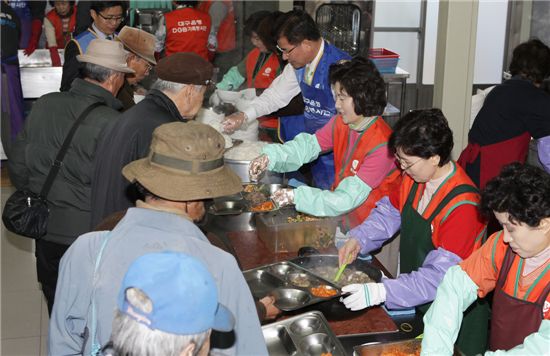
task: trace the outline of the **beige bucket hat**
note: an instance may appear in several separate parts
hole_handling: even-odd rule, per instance
[[[124,26],[119,33],[116,39],[122,43],[131,52],[147,61],[153,65],[156,65],[156,61],[154,56],[155,48],[155,36],[143,30],[127,26]]]
[[[93,39],[87,47],[85,54],[77,55],[77,60],[80,62],[92,63],[107,68],[124,73],[135,73],[135,71],[127,66],[126,60],[128,53],[120,42],[102,39]]]
[[[180,122],[175,122],[162,125],[154,130],[148,157],[127,164],[121,171],[125,178],[131,182],[138,182],[152,193],[166,200],[181,201],[201,200],[235,194],[242,190],[242,180],[229,168],[224,165],[223,155],[225,144],[223,136],[210,126],[192,121],[186,123]]]

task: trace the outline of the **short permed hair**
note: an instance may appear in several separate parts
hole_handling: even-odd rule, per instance
[[[270,13],[270,12],[265,10],[261,10],[253,13],[245,20],[244,25],[244,34],[247,36],[251,36],[253,32],[257,33],[257,31],[259,24],[264,18],[269,17]]]
[[[550,217],[550,174],[539,168],[527,164],[523,165],[519,163],[513,163],[504,167],[499,175],[489,181],[481,194],[481,208],[484,214],[491,216],[493,212],[504,213],[508,213],[510,221],[516,223],[524,223],[531,227],[538,227],[542,219]]]
[[[357,115],[369,116],[382,115],[387,104],[386,93],[386,86],[382,77],[373,62],[363,57],[356,57],[351,60],[346,60],[340,61],[331,65],[329,71],[329,76],[330,84],[334,85],[338,82],[345,92],[353,98],[354,110]]]
[[[443,166],[450,161],[453,144],[453,134],[444,115],[440,109],[434,108],[430,109],[413,110],[400,119],[396,123],[388,144],[391,151],[395,154],[398,148],[408,155],[420,157],[424,159],[439,155],[440,159],[439,166]]]
[[[294,11],[287,12],[278,23],[277,32],[277,39],[285,36],[289,43],[293,45],[297,45],[305,40],[318,41],[321,37],[321,36],[316,24],[310,15],[303,11],[299,10],[292,10]]]
[[[538,84],[542,83],[543,80],[550,75],[550,48],[541,41],[537,39],[532,39],[517,46],[513,51],[513,56],[509,68],[512,75],[519,75],[524,78]]]
[[[278,53],[277,48],[277,39],[276,34],[274,28],[279,20],[284,15],[281,11],[276,11],[271,13],[266,17],[262,18],[259,22],[255,31],[263,43],[269,51],[274,53]]]

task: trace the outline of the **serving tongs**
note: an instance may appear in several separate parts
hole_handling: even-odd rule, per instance
[[[335,283],[339,281],[343,272],[349,263],[351,258],[351,252],[347,257],[345,263],[342,264],[338,270],[335,276],[334,281]]]

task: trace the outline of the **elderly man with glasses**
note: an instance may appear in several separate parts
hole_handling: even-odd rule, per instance
[[[121,42],[129,53],[127,60],[128,66],[136,72],[126,76],[124,85],[119,92],[117,97],[122,103],[125,111],[135,105],[134,96],[134,90],[138,84],[145,78],[156,63],[155,54],[155,36],[140,29],[124,26],[118,35],[117,40]]]
[[[127,5],[125,1],[93,1],[90,7],[90,15],[93,20],[92,25],[85,31],[81,33],[69,42],[65,48],[63,70],[60,91],[69,91],[72,81],[79,76],[79,64],[75,56],[85,53],[90,42],[94,39],[104,39],[113,40],[116,36],[116,31],[120,26],[125,17]]]

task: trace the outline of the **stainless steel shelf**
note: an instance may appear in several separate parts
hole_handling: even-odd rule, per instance
[[[395,73],[381,74],[386,84],[386,91],[389,92],[389,86],[393,84],[401,84],[401,98],[400,102],[399,109],[392,105],[388,103],[388,105],[396,109],[390,112],[387,106],[385,110],[384,117],[393,116],[397,116],[397,118],[392,118],[392,120],[387,120],[392,127],[399,117],[401,113],[403,113],[405,109],[406,89],[407,80],[410,76],[410,74],[398,66]],[[388,114],[385,113],[388,111]]]

